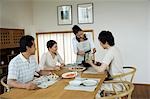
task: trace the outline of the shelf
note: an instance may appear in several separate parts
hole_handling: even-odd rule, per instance
[[[0,69],[7,68],[9,66],[7,65],[2,65],[1,64]]]
[[[7,75],[7,73],[2,74],[0,76],[0,80],[2,77]]]
[[[0,43],[0,49],[4,49],[9,48],[19,47],[19,43],[20,39],[24,34],[24,29],[10,29],[0,28],[0,36],[1,34],[0,38],[1,42]]]

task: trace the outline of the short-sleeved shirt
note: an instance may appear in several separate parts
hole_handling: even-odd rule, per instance
[[[50,52],[49,51],[45,53],[44,53],[41,58],[40,64],[39,65],[42,70],[44,67],[54,67],[58,64],[64,63],[64,62],[58,52],[57,54],[56,54],[54,58],[52,56]]]
[[[105,57],[103,58],[102,63],[104,63],[108,65],[109,67],[108,68],[108,72],[111,74],[109,75],[114,75],[118,74],[123,73],[123,63],[120,51],[119,50],[119,49],[114,46],[113,46],[109,48],[106,53]]]
[[[35,56],[30,56],[28,60],[20,53],[21,54],[19,54],[10,61],[8,68],[8,75],[7,79],[9,80],[10,79],[14,79],[18,81],[18,82],[25,83],[33,80],[35,72],[37,71],[38,72],[39,70],[38,65],[34,57]]]

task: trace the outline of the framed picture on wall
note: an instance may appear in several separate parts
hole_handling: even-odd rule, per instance
[[[58,6],[57,9],[57,17],[58,25],[71,25],[72,23],[72,5],[60,5],[62,6]]]
[[[78,4],[77,7],[78,21],[79,24],[92,24],[94,20],[93,15],[94,15],[93,12],[93,3],[85,3],[83,4]]]

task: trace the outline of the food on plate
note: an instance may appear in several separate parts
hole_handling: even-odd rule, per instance
[[[59,77],[59,76],[55,74],[50,74],[52,75],[44,76],[40,76],[40,77],[33,80],[34,83],[38,85],[44,82],[53,81],[57,80]]]
[[[61,77],[66,78],[73,78],[77,76],[77,72],[68,72],[61,75],[63,76]]]
[[[75,75],[76,74],[69,74],[65,76],[70,77],[71,77]]]
[[[47,75],[48,80],[55,80],[59,78],[59,76],[53,73],[54,74],[52,74],[48,76]]]

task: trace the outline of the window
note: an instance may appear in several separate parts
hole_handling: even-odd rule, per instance
[[[50,40],[55,40],[57,42],[58,48],[58,52],[61,56],[62,58],[65,62],[65,64],[71,63],[75,63],[76,61],[76,56],[73,51],[72,40],[73,36],[74,38],[74,33],[71,32],[73,31],[61,31],[57,32],[50,32],[36,33],[36,37],[37,47],[38,51],[37,49],[38,62],[40,60],[42,55],[44,52],[48,51],[46,45],[47,41]],[[89,33],[91,33],[91,36],[93,36],[93,30],[84,30],[84,32]]]

